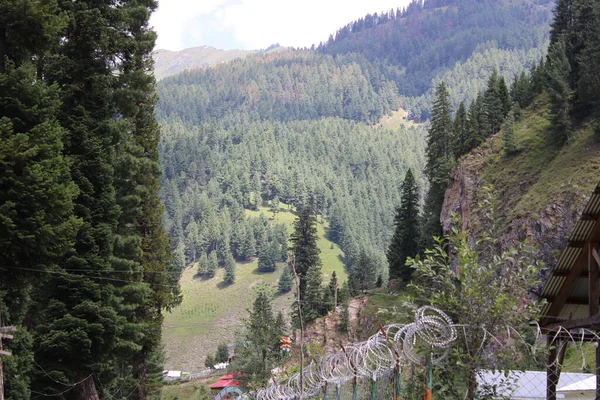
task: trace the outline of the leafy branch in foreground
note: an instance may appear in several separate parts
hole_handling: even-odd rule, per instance
[[[423,258],[409,259],[408,263],[414,268],[414,280],[411,286],[418,297],[448,313],[462,331],[462,338],[455,343],[451,356],[438,369],[440,387],[437,393],[444,392],[447,397],[463,398],[466,391],[468,399],[474,399],[476,394],[476,374],[483,370],[522,368],[526,365],[528,352],[524,351],[529,322],[535,319],[539,312],[539,304],[531,300],[529,291],[539,283],[538,278],[542,264],[535,260],[535,249],[527,242],[518,243],[515,248],[501,251],[496,238],[486,235],[474,241],[470,240],[468,232],[459,232],[456,222],[450,234],[443,238],[436,238],[436,242],[432,249],[426,250]],[[485,213],[495,226],[495,216],[492,210]],[[485,204],[493,205],[493,199]],[[491,189],[486,192],[491,196]]]

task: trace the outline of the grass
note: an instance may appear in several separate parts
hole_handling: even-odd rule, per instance
[[[487,156],[476,161],[481,164],[483,181],[494,185],[499,192],[499,196],[502,200],[500,214],[505,215],[507,223],[518,218],[537,217],[552,203],[568,204],[585,199],[598,182],[600,174],[600,144],[594,142],[592,128],[588,124],[577,127],[568,142],[561,147],[552,142],[550,131],[551,122],[548,111],[549,99],[545,95],[537,98],[534,105],[524,111],[523,117],[516,125],[517,154],[506,157],[502,150],[502,131],[481,147]]]
[[[168,384],[162,387],[161,395],[161,399],[166,400],[198,400],[207,399],[210,392],[209,385],[217,381],[219,377],[225,374],[225,372],[215,375],[190,382]]]
[[[414,121],[408,120],[408,111],[402,108],[391,113],[391,115],[383,115],[377,125],[387,129],[395,130],[398,126],[403,125],[407,127],[411,127],[417,125]]]
[[[273,305],[276,312],[282,310],[287,317],[293,298],[293,294],[276,295],[278,280],[284,267],[284,263],[278,263],[276,272],[262,273],[257,270],[258,259],[251,262],[237,264],[235,284],[229,285],[222,285],[224,269],[219,269],[214,278],[206,280],[196,276],[197,266],[191,266],[185,269],[181,278],[181,285],[183,296],[183,303],[170,313],[166,314],[163,326],[163,339],[166,355],[165,369],[180,370],[193,373],[204,369],[204,361],[207,354],[213,354],[220,343],[232,343],[236,332],[240,330],[242,322],[253,302],[258,288],[268,286],[274,293]],[[339,247],[324,237],[327,223],[318,223],[319,246],[323,263],[323,274],[326,282],[334,270],[342,283],[347,277],[341,258],[342,253]],[[275,223],[285,223],[291,233],[295,217],[294,213],[284,205],[276,216],[265,207],[255,211],[248,211],[247,216],[258,216],[262,212]]]

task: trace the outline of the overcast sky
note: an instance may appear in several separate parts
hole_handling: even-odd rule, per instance
[[[152,17],[151,22],[158,34],[157,49],[179,50],[186,48],[207,45],[222,49],[261,49],[276,43],[286,46],[307,47],[325,40],[340,27],[369,13],[373,13],[406,6],[411,0],[159,0],[159,7]]]

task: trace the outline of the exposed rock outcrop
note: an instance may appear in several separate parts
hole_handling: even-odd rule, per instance
[[[507,249],[515,245],[518,240],[529,239],[538,249],[538,257],[550,268],[554,266],[585,206],[591,193],[587,186],[592,187],[600,178],[600,174],[587,177],[558,173],[553,177],[544,176],[545,183],[551,182],[553,192],[549,200],[536,201],[545,189],[539,182],[542,175],[551,166],[545,166],[538,171],[524,171],[524,179],[514,178],[513,171],[497,174],[492,178],[485,171],[495,162],[496,171],[503,169],[501,163],[512,163],[511,159],[498,155],[501,138],[498,134],[483,145],[461,159],[456,168],[452,171],[441,215],[441,222],[446,233],[450,231],[453,212],[458,216],[463,230],[468,230],[471,238],[478,237],[487,229],[479,204],[483,196],[482,187],[492,184],[499,198],[498,213],[500,217],[500,241],[503,249]],[[563,149],[553,161],[552,168],[557,169],[557,163],[562,163],[570,149]],[[599,163],[600,155],[596,155],[588,162]],[[571,167],[565,163],[564,169]]]

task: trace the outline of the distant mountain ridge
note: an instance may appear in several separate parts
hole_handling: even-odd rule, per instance
[[[241,50],[237,49],[231,50],[222,50],[209,46],[201,46],[184,49],[180,51],[172,51],[163,49],[159,49],[154,52],[154,59],[155,63],[154,70],[157,80],[180,73],[186,70],[198,68],[204,68],[237,59],[242,59],[252,55],[284,51],[288,50],[288,48],[275,44],[263,50]]]

